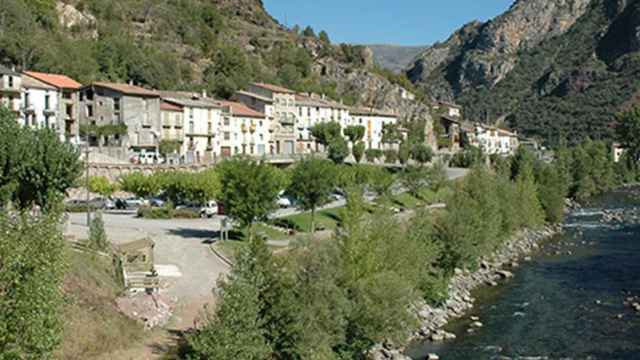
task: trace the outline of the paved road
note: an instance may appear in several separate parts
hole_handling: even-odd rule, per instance
[[[136,218],[134,214],[108,214],[103,214],[106,232],[111,242],[118,244],[125,243],[148,236],[155,241],[155,263],[161,266],[160,274],[165,273],[170,276],[165,279],[172,285],[162,291],[169,296],[177,298],[182,306],[189,308],[199,308],[203,305],[213,300],[212,292],[218,278],[229,271],[228,266],[218,259],[210,250],[208,244],[216,235],[215,231],[220,225],[219,219],[167,220],[149,220]],[[72,234],[79,238],[86,237],[87,230],[85,214],[71,214],[67,234]]]

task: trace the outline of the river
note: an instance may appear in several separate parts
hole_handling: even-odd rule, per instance
[[[467,334],[471,321],[467,318],[451,324],[447,329],[458,335],[455,341],[440,344],[417,343],[409,347],[407,353],[411,358],[423,360],[428,353],[437,353],[442,360],[473,359],[608,359],[640,359],[640,313],[625,304],[625,299],[640,295],[640,225],[628,218],[620,224],[602,224],[603,210],[625,209],[627,213],[640,204],[630,191],[616,191],[596,199],[586,208],[572,213],[565,223],[565,233],[545,244],[541,253],[516,271],[516,277],[498,288],[482,289],[476,295],[478,304],[471,316],[478,316],[484,327]]]

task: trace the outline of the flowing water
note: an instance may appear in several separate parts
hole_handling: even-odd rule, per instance
[[[637,220],[615,225],[599,223],[605,209],[624,209],[628,211],[640,206],[640,202],[631,195],[631,191],[618,191],[595,200],[590,208],[575,212],[567,220],[565,233],[547,243],[540,254],[517,271],[516,277],[499,288],[484,289],[475,294],[479,304],[471,315],[477,315],[484,326],[471,334],[467,333],[471,320],[464,319],[451,324],[448,329],[457,335],[457,340],[437,345],[429,343],[417,343],[410,347],[406,354],[415,359],[423,360],[428,353],[438,353],[443,360],[473,359],[640,359],[640,313],[624,304],[626,298],[640,295],[640,227]]]

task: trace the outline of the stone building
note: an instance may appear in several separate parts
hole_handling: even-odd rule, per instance
[[[296,97],[296,105],[297,109],[296,114],[296,125],[295,129],[297,142],[296,153],[306,153],[319,152],[324,150],[322,146],[316,142],[311,133],[311,128],[319,123],[338,122],[343,130],[350,124],[350,115],[348,107],[340,103],[328,99],[324,96],[313,94],[298,94]]]
[[[0,104],[6,107],[17,115],[19,115],[22,107],[21,100],[21,85],[22,79],[21,74],[10,69],[0,65]]]
[[[102,82],[96,82],[80,88],[80,102],[81,106],[80,119],[81,124],[86,125],[89,132],[88,136],[90,145],[94,147],[99,151],[120,159],[128,159],[145,163],[158,161],[158,147],[162,129],[160,117],[160,95],[155,91],[129,84]],[[110,130],[108,135],[98,136],[94,133],[97,128]]]
[[[384,150],[388,148],[393,148],[397,147],[397,144],[387,144],[383,143],[383,130],[385,126],[398,124],[398,117],[396,114],[376,109],[366,108],[352,108],[350,111],[350,120],[349,125],[359,125],[365,127],[365,135],[363,141],[365,144],[367,149],[377,149]]]

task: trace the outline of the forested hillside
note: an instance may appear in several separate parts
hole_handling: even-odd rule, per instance
[[[465,114],[469,119],[490,122],[505,120],[513,127],[527,135],[539,137],[554,145],[564,141],[576,143],[587,137],[609,139],[612,135],[613,114],[633,104],[640,89],[640,58],[638,54],[640,42],[636,29],[640,22],[640,1],[592,0],[566,0],[550,3],[539,0],[520,0],[505,14],[485,24],[472,23],[444,43],[427,50],[409,73],[413,81],[434,97],[455,100],[465,107]],[[520,19],[517,23],[527,25],[514,28],[514,22]]]
[[[428,110],[422,104],[406,102],[402,97],[402,89],[374,68],[371,51],[364,46],[332,45],[327,32],[296,26],[290,29],[283,27],[266,12],[261,0],[32,0],[4,0],[0,9],[0,63],[24,69],[29,69],[67,74],[85,83],[98,79],[117,81],[131,81],[152,88],[197,90],[206,89],[220,97],[227,97],[251,81],[272,82],[298,90],[322,93],[345,102],[382,108],[403,108],[405,117],[413,118],[417,113],[428,117]]]

